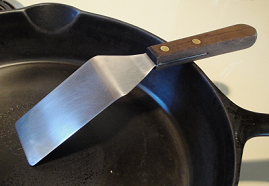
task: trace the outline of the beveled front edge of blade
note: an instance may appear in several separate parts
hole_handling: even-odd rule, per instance
[[[21,118],[17,121],[15,125],[19,138],[28,161],[31,166],[35,165],[52,151],[76,132],[112,103],[132,90],[152,69],[156,65],[145,54],[130,56],[97,56],[88,61],[44,98]]]

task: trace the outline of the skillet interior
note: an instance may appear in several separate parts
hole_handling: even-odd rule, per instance
[[[5,168],[1,168],[2,185],[7,185],[11,184],[18,185],[22,183],[29,185],[52,185],[56,183],[75,185],[84,183],[97,184],[111,184],[115,185],[138,184],[173,184],[182,181],[186,182],[188,177],[181,176],[188,173],[187,159],[182,141],[175,130],[173,122],[170,116],[143,91],[137,88],[129,95],[119,100],[72,137],[39,165],[35,167],[30,167],[25,158],[14,129],[14,122],[24,113],[34,105],[51,90],[77,68],[77,65],[71,65],[52,63],[32,63],[30,64],[18,65],[1,68],[0,72],[1,76],[1,90],[5,90],[4,94],[1,94],[1,133],[1,165],[3,164]]]
[[[183,185],[232,185],[234,173],[234,161],[235,157],[232,132],[225,112],[211,84],[194,64],[188,64],[158,71],[152,71],[144,81],[127,96],[117,101],[82,129],[73,136],[35,167],[30,167],[27,162],[22,150],[14,128],[15,121],[19,118],[55,87],[73,72],[84,62],[93,56],[100,54],[132,54],[143,53],[147,46],[162,42],[160,39],[144,31],[127,24],[99,16],[83,13],[70,7],[54,4],[48,4],[1,14],[1,24],[0,35],[6,35],[0,41],[1,60],[0,77],[0,167],[0,185],[80,185],[84,184],[93,185]],[[37,17],[55,17],[57,14],[57,19],[42,20]]]

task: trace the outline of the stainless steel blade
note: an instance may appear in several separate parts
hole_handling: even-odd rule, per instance
[[[129,92],[156,66],[157,69],[175,65],[182,64],[196,60],[214,56],[251,47],[255,43],[257,36],[257,32],[253,27],[243,24],[239,24],[206,33],[148,47],[146,50],[147,54],[136,55],[132,56],[97,56],[87,62],[72,75],[42,100],[19,120],[16,122],[16,129],[26,155],[30,165],[34,165],[38,162],[107,107],[116,100]]]
[[[117,99],[127,94],[153,69],[155,65],[146,54],[130,56],[97,56],[91,59],[82,66],[73,74],[57,87],[21,118],[16,123],[16,129],[24,151],[28,160],[29,164],[33,166],[37,163],[67,139]]]

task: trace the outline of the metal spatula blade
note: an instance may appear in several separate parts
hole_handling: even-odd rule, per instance
[[[254,44],[257,35],[255,29],[246,25],[236,25],[230,27],[194,36],[179,40],[152,46],[147,49],[147,53],[133,56],[97,56],[91,59],[82,66],[36,105],[16,122],[15,126],[24,151],[28,160],[29,164],[33,166],[37,163],[102,111],[119,98],[127,94],[138,84],[142,81],[153,68],[160,68],[173,65],[185,63],[195,60],[213,56],[242,49],[249,47]]]
[[[83,126],[113,102],[126,94],[134,88],[152,69],[155,65],[146,54],[131,56],[98,56],[93,58],[87,62],[61,84],[57,87],[19,120],[17,121],[16,126],[17,131],[24,150],[30,165],[34,165]]]

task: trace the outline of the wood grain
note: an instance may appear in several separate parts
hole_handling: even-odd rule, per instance
[[[251,46],[255,43],[257,36],[256,29],[250,26],[242,24],[232,26],[228,27],[198,35],[185,38],[152,46],[147,48],[147,53],[152,60],[157,64],[156,68],[162,68],[174,65],[182,64],[196,60],[214,56],[235,51],[240,50],[247,48]],[[169,51],[165,50],[160,50],[168,46]]]

